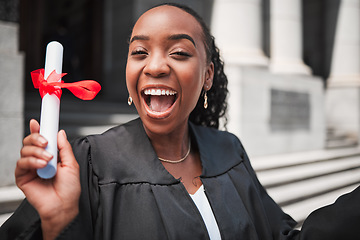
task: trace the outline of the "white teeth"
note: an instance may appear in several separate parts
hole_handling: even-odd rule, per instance
[[[175,95],[176,93],[176,91],[170,90],[166,89],[168,90],[162,89],[145,89],[144,92],[145,95],[154,95],[158,96],[165,95]]]

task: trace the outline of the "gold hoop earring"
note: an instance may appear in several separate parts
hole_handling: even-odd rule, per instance
[[[130,106],[132,104],[133,100],[131,96],[129,96],[128,99],[128,105]]]
[[[207,92],[205,92],[204,97],[204,109],[207,109],[208,107],[208,101]]]

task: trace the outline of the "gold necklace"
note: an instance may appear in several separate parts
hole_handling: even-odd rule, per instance
[[[184,157],[178,160],[170,160],[158,157],[159,160],[165,162],[174,164],[182,162],[187,158],[191,150],[191,142],[189,137],[189,143],[188,150]]]

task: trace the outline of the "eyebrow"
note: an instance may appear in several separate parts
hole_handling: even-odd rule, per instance
[[[196,48],[196,46],[195,42],[193,38],[187,34],[174,34],[168,37],[169,40],[178,40],[185,39],[189,40]],[[144,35],[136,35],[131,38],[130,43],[131,43],[137,40],[150,40],[150,38],[148,36]]]
[[[196,46],[195,42],[193,38],[187,34],[173,34],[175,35],[171,35],[169,38],[169,40],[177,40],[186,39],[192,42],[192,43],[196,48]]]
[[[147,40],[151,39],[147,36],[143,35],[136,35],[132,37],[130,41],[131,44],[133,41],[140,40]]]

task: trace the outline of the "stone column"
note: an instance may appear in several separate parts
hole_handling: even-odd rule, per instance
[[[310,68],[303,63],[302,58],[302,37],[301,0],[270,0],[270,54],[271,58],[270,63],[270,70],[275,73],[305,74],[309,75],[311,72]]]
[[[228,122],[228,129],[237,135],[241,135],[242,116],[241,89],[241,84],[242,66],[256,66],[265,67],[268,63],[268,58],[266,57],[262,48],[262,0],[214,0],[211,28],[212,33],[215,37],[216,42],[220,50],[221,55],[225,62],[226,71],[228,78],[228,87],[230,92],[228,102],[229,107],[228,112],[229,117]]]
[[[229,83],[228,115],[229,119],[228,130],[238,136],[245,145],[250,156],[320,149],[324,146],[323,90],[322,81],[312,76],[309,68],[302,62],[301,0],[273,0],[269,1],[251,0],[214,0],[211,30],[221,51],[224,61]],[[270,57],[270,61],[264,53],[265,50]],[[270,41],[270,52],[266,47]],[[277,115],[280,108],[281,116]]]
[[[340,6],[336,31],[330,75],[328,81],[328,87],[345,86],[360,86],[360,1],[356,0],[342,0]]]
[[[262,49],[262,0],[215,0],[214,3],[211,26],[211,30],[216,39],[218,46],[221,50],[223,56],[227,62],[235,63],[243,65],[252,65],[263,66],[267,65],[268,60]]]
[[[360,127],[360,2],[357,0],[341,0],[336,29],[330,73],[327,83],[328,86],[326,100],[327,125],[331,129],[338,135],[342,135],[353,141],[358,142]]]
[[[24,72],[23,56],[18,53],[18,24],[0,21],[0,104],[0,156],[0,187],[15,184],[14,179],[14,171],[16,162],[19,157],[19,152],[22,144],[23,132],[23,105],[24,101],[23,82],[23,70]]]

